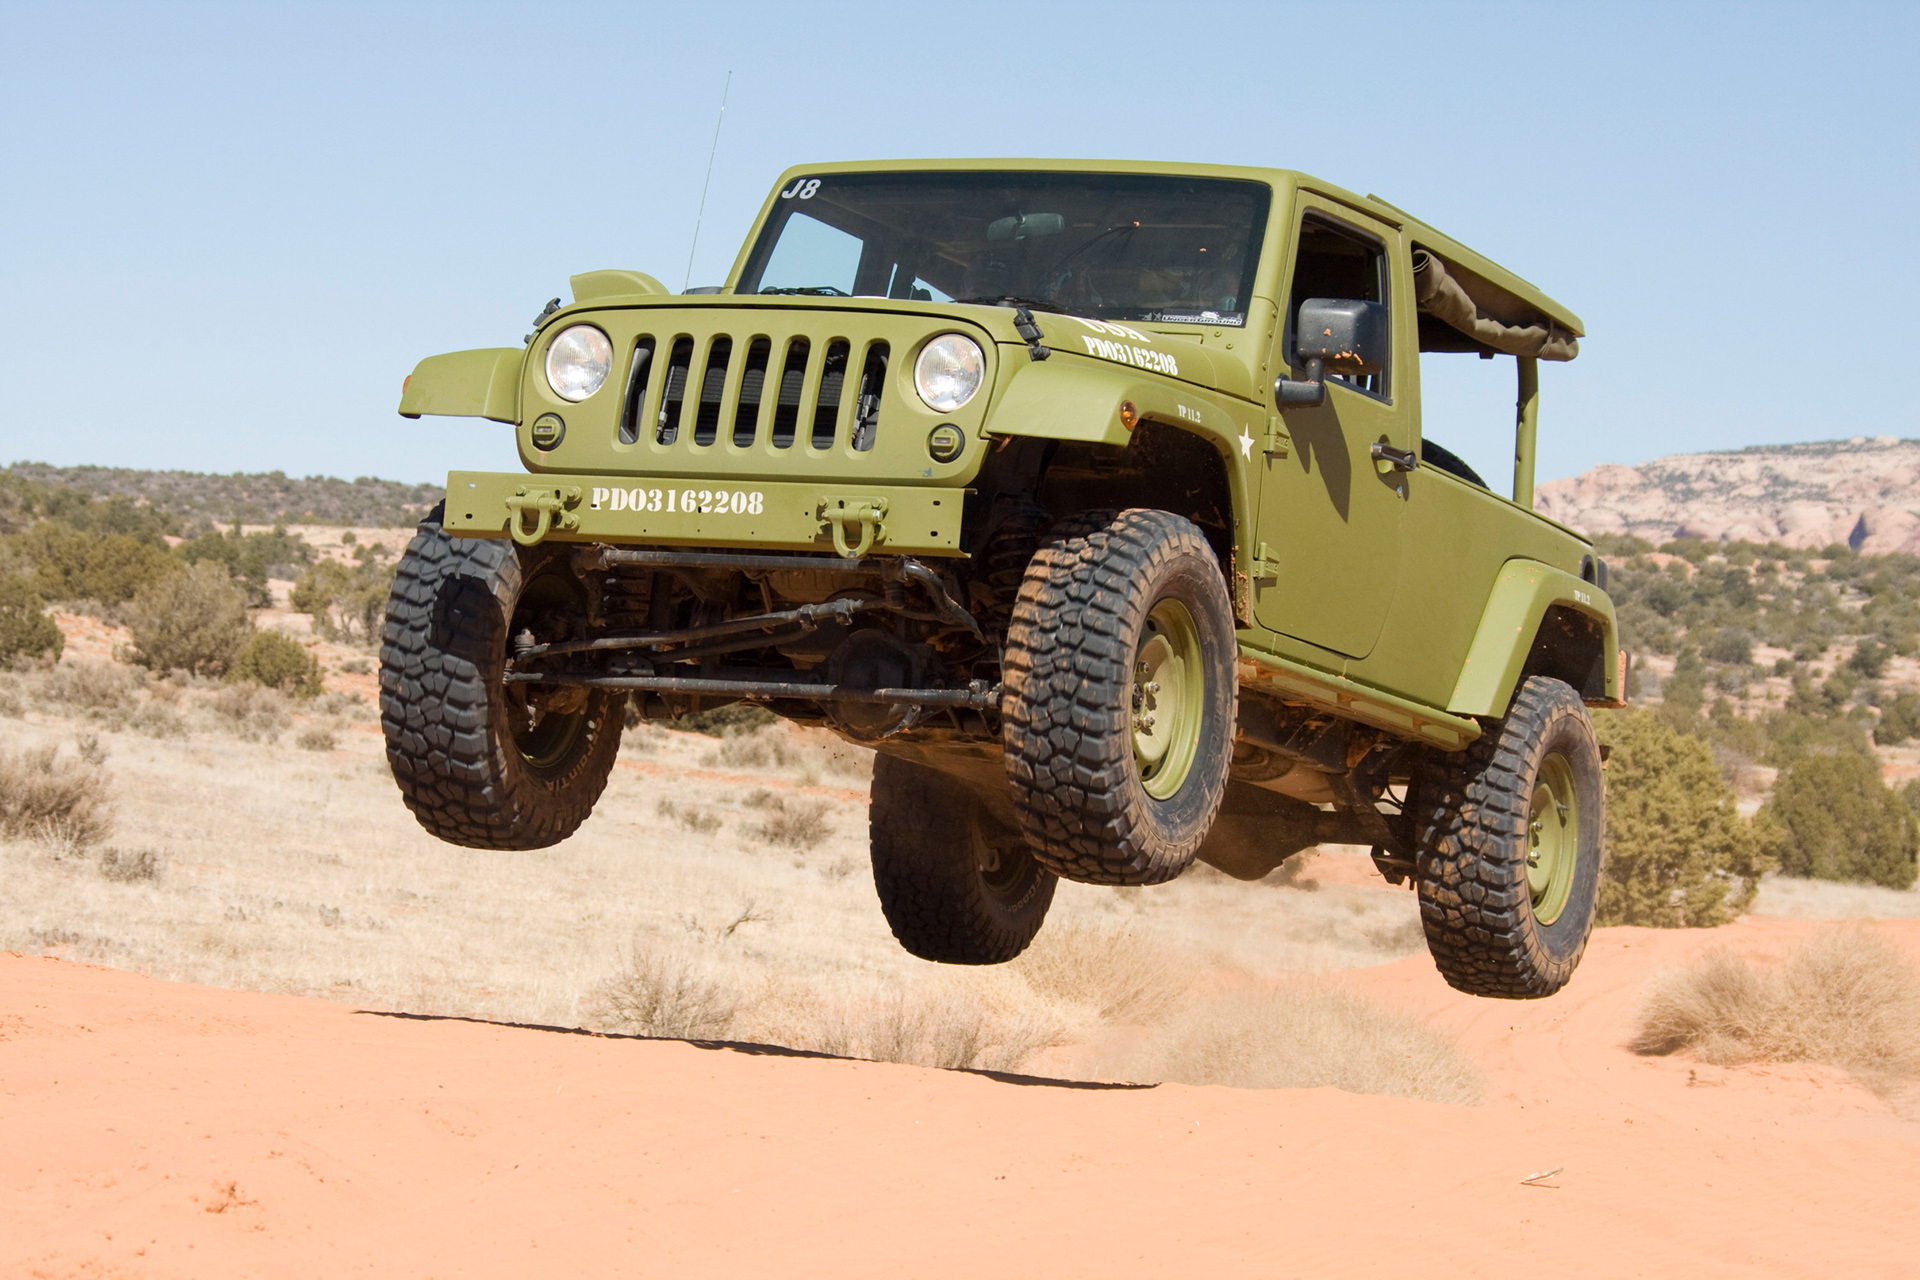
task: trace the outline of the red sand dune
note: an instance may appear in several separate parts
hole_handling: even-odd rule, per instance
[[[1620,1047],[1645,975],[1719,944],[1776,955],[1812,925],[1755,920],[1710,934],[1604,930],[1568,992],[1538,1004],[1473,1001],[1446,991],[1423,958],[1347,976],[1352,986],[1453,1030],[1490,1071],[1488,1104],[1468,1108],[1315,1091],[1084,1088],[883,1065],[365,1013],[326,1002],[198,988],[37,958],[0,957],[0,1273],[8,1277],[1063,1276],[1897,1276],[1920,1270],[1920,1127],[1836,1071],[1801,1066],[1714,1071],[1682,1059],[1637,1059]],[[1920,956],[1920,921],[1877,925]]]

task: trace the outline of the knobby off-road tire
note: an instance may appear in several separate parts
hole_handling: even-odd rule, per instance
[[[995,830],[981,804],[960,785],[927,767],[883,754],[876,758],[870,805],[870,839],[873,874],[882,909],[896,938],[909,952],[926,960],[954,964],[998,964],[1015,958],[1027,947],[1041,926],[1054,894],[1057,878],[1039,863],[1017,834]]]
[[[541,616],[570,611],[581,598],[563,547],[522,549],[506,539],[453,539],[442,528],[443,507],[437,507],[422,522],[398,564],[390,595],[381,652],[381,715],[389,763],[404,800],[424,828],[444,841],[473,848],[520,850],[548,847],[570,836],[586,818],[607,783],[621,736],[624,695],[587,689],[574,708],[531,714],[523,686],[508,687],[500,680],[511,634],[529,624],[539,636]]]
[[[1225,791],[1237,705],[1237,642],[1226,585],[1215,555],[1199,529],[1183,517],[1156,510],[1133,510],[1065,521],[1033,557],[1023,580],[1004,656],[1003,742],[1010,786],[1023,830],[1037,859],[1063,877],[1089,883],[1141,886],[1171,880],[1190,864],[1212,824]]]
[[[1415,791],[1418,899],[1429,950],[1449,984],[1469,994],[1509,998],[1549,997],[1567,983],[1580,959],[1592,930],[1603,845],[1604,797],[1599,749],[1587,711],[1575,691],[1559,680],[1534,675],[1521,684],[1506,718],[1462,753],[1429,755]]]

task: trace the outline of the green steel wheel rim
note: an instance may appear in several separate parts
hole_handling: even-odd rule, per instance
[[[1206,696],[1205,674],[1200,637],[1191,613],[1180,601],[1168,599],[1156,604],[1147,618],[1134,659],[1131,707],[1131,728],[1135,761],[1145,791],[1156,800],[1166,800],[1178,793],[1188,778],[1197,755]]]
[[[1551,925],[1565,909],[1570,896],[1579,857],[1580,815],[1572,765],[1558,752],[1548,754],[1542,762],[1531,799],[1527,831],[1527,878],[1535,919],[1542,925]]]

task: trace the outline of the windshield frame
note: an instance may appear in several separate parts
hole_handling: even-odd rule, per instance
[[[1262,292],[1260,282],[1272,246],[1268,243],[1280,194],[1264,174],[1164,168],[1040,167],[1013,161],[956,167],[883,163],[875,165],[827,165],[790,169],[772,190],[730,278],[728,292],[743,296],[790,295],[798,290],[770,285],[767,294],[745,286],[763,280],[791,214],[807,212],[801,200],[828,182],[842,179],[909,180],[916,178],[1042,188],[1051,181],[1095,180],[1118,186],[1139,183],[1144,193],[1181,184],[1218,186],[1247,201],[1243,223],[1235,223],[1229,250],[1239,255],[1237,290],[1232,311],[1196,305],[1171,306],[1140,298],[1121,298],[1111,303],[1019,296],[1018,302],[1096,319],[1187,326],[1244,327]],[[914,277],[903,295],[894,291],[850,294],[848,300],[990,305],[1011,293],[943,299],[912,289],[910,285],[931,283]],[[1083,247],[1112,233],[1108,228],[1062,245]],[[1178,194],[1167,190],[1162,199]]]

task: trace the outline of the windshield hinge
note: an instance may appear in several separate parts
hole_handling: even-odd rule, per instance
[[[1047,360],[1052,353],[1051,349],[1041,344],[1045,335],[1035,322],[1031,311],[1026,307],[1016,307],[1014,314],[1015,327],[1018,334],[1028,345],[1031,360],[1037,362]]]

